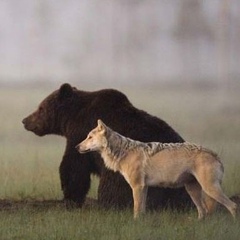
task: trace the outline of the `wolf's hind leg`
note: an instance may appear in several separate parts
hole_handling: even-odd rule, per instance
[[[198,169],[198,171],[195,177],[197,177],[196,178],[200,184],[204,192],[209,196],[226,207],[230,212],[235,219],[236,213],[237,205],[228,198],[223,192],[221,187],[221,183],[223,175],[223,171],[222,167],[220,163],[216,162],[217,163],[213,165],[209,165],[206,169],[205,165]]]
[[[200,219],[204,218],[206,214],[205,205],[205,204],[202,199],[202,189],[198,182],[196,181],[193,182],[185,184],[186,191],[187,191],[195,205],[196,205],[198,212],[198,219]]]
[[[223,192],[219,183],[216,183],[206,188],[203,185],[203,191],[208,195],[226,207],[235,219],[237,207],[237,204],[230,200]]]
[[[206,212],[208,214],[212,214],[216,208],[217,204],[217,201],[208,195],[203,191],[202,192],[202,199],[204,203]]]

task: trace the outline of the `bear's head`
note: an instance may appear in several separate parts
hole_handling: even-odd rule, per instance
[[[37,110],[22,120],[22,124],[23,123],[26,130],[34,132],[36,135],[41,136],[48,134],[56,134],[63,135],[62,128],[66,120],[66,116],[68,111],[68,106],[71,104],[76,88],[70,87],[72,86],[66,83],[60,87],[60,89],[55,91],[45,98],[40,104]]]

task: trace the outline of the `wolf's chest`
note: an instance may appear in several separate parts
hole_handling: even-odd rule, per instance
[[[119,165],[118,161],[114,159],[106,154],[102,154],[102,156],[105,166],[109,169],[115,172],[118,171],[118,165]]]

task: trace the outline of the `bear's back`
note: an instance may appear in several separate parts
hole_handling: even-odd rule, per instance
[[[152,141],[165,142],[182,142],[183,140],[166,122],[162,120],[157,117],[151,115],[144,111],[134,107],[125,94],[117,90],[111,89],[104,89],[99,91],[89,92],[85,92],[77,90],[79,99],[79,101],[83,101],[84,97],[85,106],[89,115],[84,119],[89,122],[92,128],[96,126],[97,122],[97,119],[102,119],[109,127],[123,135],[131,138],[135,140],[146,142]]]

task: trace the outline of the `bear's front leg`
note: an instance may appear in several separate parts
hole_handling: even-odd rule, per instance
[[[74,150],[69,153],[65,153],[59,168],[60,174],[61,185],[64,196],[64,199],[66,203],[67,208],[82,207],[90,187],[90,175],[89,162],[86,155],[81,155]]]
[[[100,179],[99,183],[98,192],[98,201],[101,206],[108,209],[110,208],[121,209],[128,207],[132,207],[133,205],[132,191],[129,185],[121,174],[117,172],[115,173],[112,171],[105,168],[103,168]]]

